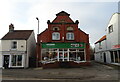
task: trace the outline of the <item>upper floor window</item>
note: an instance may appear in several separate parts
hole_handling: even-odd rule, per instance
[[[53,32],[52,35],[52,40],[60,40],[60,33],[58,32]]]
[[[16,49],[17,47],[17,41],[12,41],[11,49]]]
[[[73,31],[73,27],[67,27],[67,31]]]
[[[59,27],[53,27],[53,31],[59,31],[60,30]]]
[[[69,40],[74,40],[74,33],[70,33],[70,32],[66,34],[66,39]]]
[[[108,28],[109,33],[112,33],[113,31],[113,25],[110,25]]]

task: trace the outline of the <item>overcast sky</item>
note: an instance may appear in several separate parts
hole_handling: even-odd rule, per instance
[[[59,1],[55,0],[2,0],[0,3],[0,38],[2,38],[9,30],[9,24],[12,23],[14,24],[15,30],[34,30],[35,34],[36,37],[37,33],[37,22],[36,17],[38,17],[40,21],[40,32],[44,31],[47,27],[47,20],[53,21],[56,16],[56,14],[60,12],[61,11],[65,11],[70,14],[71,19],[73,19],[73,21],[78,20],[79,20],[79,28],[89,34],[90,40],[91,45],[92,45],[99,39],[104,35],[106,34],[105,30],[107,27],[107,25],[113,13],[118,12],[118,0],[114,0],[115,2],[112,0],[106,0],[106,2],[103,2],[104,0],[99,1],[95,0],[91,0],[91,2],[88,2],[88,0],[68,0],[63,0]]]

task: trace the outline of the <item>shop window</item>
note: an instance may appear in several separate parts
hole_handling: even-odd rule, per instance
[[[17,49],[17,41],[12,41],[11,48],[12,49]]]
[[[59,31],[60,30],[59,27],[53,27],[53,31]]]
[[[117,51],[114,51],[115,59],[115,63],[118,63],[118,55]]]
[[[113,51],[110,51],[111,58],[111,62],[115,62],[114,61]]]
[[[73,31],[73,27],[67,27],[67,31]]]
[[[52,35],[52,40],[60,40],[60,33],[58,32],[53,32]]]
[[[42,49],[42,63],[46,63],[56,61],[85,61],[85,58],[84,49],[55,49],[51,48],[53,49]]]
[[[67,33],[66,34],[66,39],[69,40],[74,40],[74,33],[69,32]]]
[[[49,61],[53,61],[57,60],[57,49],[42,49],[42,60],[48,62]]]
[[[120,50],[118,50],[118,63],[120,63]]]
[[[110,25],[108,28],[109,33],[112,33],[113,31],[113,25]]]
[[[12,66],[22,66],[22,55],[12,55]]]

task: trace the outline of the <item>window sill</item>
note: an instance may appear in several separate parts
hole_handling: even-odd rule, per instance
[[[54,41],[61,41],[59,40],[51,40]]]
[[[76,41],[74,40],[65,40],[68,41]]]
[[[18,49],[9,49],[12,51],[16,51]]]

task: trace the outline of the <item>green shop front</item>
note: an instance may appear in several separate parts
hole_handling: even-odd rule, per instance
[[[41,62],[42,64],[53,63],[57,61],[58,62],[64,62],[68,61],[66,62],[73,61],[78,63],[87,61],[86,60],[86,56],[85,49],[86,44],[81,42],[82,43],[41,43],[41,49],[42,47],[41,52],[41,60],[42,58]]]

